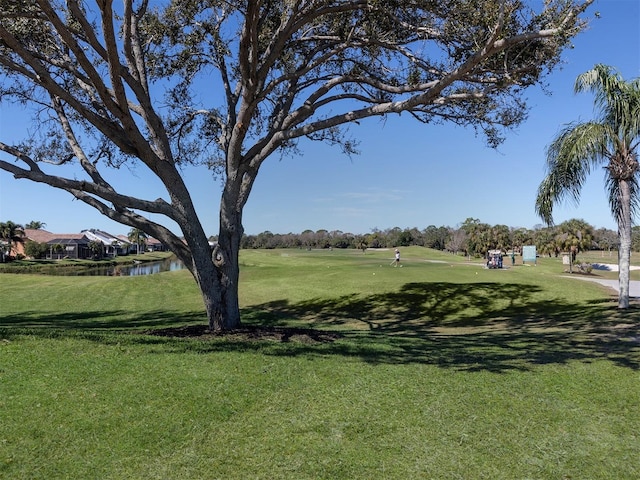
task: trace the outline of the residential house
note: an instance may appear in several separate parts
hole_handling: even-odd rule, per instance
[[[46,242],[49,247],[49,253],[47,254],[47,258],[58,259],[66,258],[81,259],[85,259],[92,258],[93,253],[89,247],[90,240],[84,234],[72,234],[54,238]]]
[[[10,253],[11,256],[26,256],[25,251],[25,246],[28,241],[34,241],[38,243],[45,243],[54,237],[54,234],[45,230],[39,229],[24,229],[24,236],[18,240],[12,242],[12,247]]]
[[[145,250],[143,245],[141,244],[139,248],[135,242],[131,242],[128,237],[129,236],[123,235],[117,235],[117,238],[121,241],[123,245],[126,249],[128,254],[136,254],[140,253],[143,254]]]
[[[146,245],[147,251],[151,252],[158,251],[166,251],[166,249],[165,245],[158,240],[152,237],[148,237],[150,238],[147,238]]]
[[[13,244],[12,255],[25,255],[25,246],[28,241],[32,241],[43,244],[49,245],[49,251],[46,258],[71,258],[80,259],[91,258],[92,254],[88,247],[89,240],[82,234],[55,234],[42,229],[24,229],[25,236]]]
[[[130,242],[122,238],[122,236],[118,237],[97,229],[89,229],[81,231],[90,241],[97,241],[103,243],[105,250],[105,255],[115,257],[121,255],[127,255],[129,252]]]
[[[93,253],[89,248],[89,244],[93,241],[100,242],[104,247],[104,256],[116,256],[137,253],[136,245],[130,242],[126,236],[122,235],[115,236],[104,231],[96,229],[87,229],[78,234],[64,234],[54,233],[41,229],[24,229],[25,235],[20,241],[13,242],[10,254],[12,256],[25,255],[25,245],[28,241],[32,241],[50,246],[47,258],[93,258]],[[166,251],[166,247],[159,241],[151,237],[147,239],[147,251]]]

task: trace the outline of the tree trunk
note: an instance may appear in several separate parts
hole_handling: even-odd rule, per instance
[[[220,227],[217,244],[208,252],[209,256],[208,261],[201,260],[212,268],[205,268],[204,274],[198,280],[202,292],[209,323],[209,328],[215,331],[229,330],[239,327],[241,323],[239,304],[239,254],[241,241],[243,233],[242,218],[242,207],[239,201],[239,185],[228,179],[222,197],[220,212]]]
[[[629,182],[626,180],[620,180],[620,206],[621,210],[618,214],[618,231],[620,244],[618,261],[619,265],[619,293],[618,308],[625,309],[629,307],[629,289],[630,267],[631,243],[631,199]]]
[[[224,234],[221,232],[218,243],[212,251],[207,245],[207,249],[199,248],[197,254],[192,247],[194,267],[194,276],[199,286],[202,295],[210,329],[215,331],[230,330],[240,326],[240,316],[238,296],[238,286],[239,272],[237,248],[233,246],[241,243],[235,240],[235,235]]]
[[[238,224],[234,229],[221,225],[218,243],[212,254],[218,277],[220,292],[220,296],[218,304],[214,306],[213,316],[209,317],[210,328],[214,330],[226,330],[240,327],[241,322],[239,304],[239,248],[242,235],[242,226]]]

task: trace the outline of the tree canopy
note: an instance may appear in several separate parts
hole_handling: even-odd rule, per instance
[[[403,114],[427,125],[446,121],[474,128],[485,136],[489,146],[498,146],[507,129],[517,126],[526,116],[525,89],[540,82],[559,63],[561,52],[586,25],[585,10],[594,0],[550,0],[535,7],[519,0],[452,0],[447,2],[390,0],[182,0],[151,2],[147,0],[0,0],[0,98],[34,107],[34,125],[40,125],[31,137],[18,144],[0,141],[0,151],[16,161],[0,160],[0,168],[16,176],[62,189],[116,221],[142,231],[168,245],[187,266],[200,287],[211,329],[233,328],[241,323],[238,302],[238,254],[243,231],[242,213],[262,163],[276,152],[295,154],[302,138],[332,143],[349,155],[358,151],[347,127],[367,118]],[[212,253],[182,173],[184,165],[205,163],[223,178],[218,241]],[[125,166],[141,168],[157,176],[167,194],[154,200],[116,189],[105,172]],[[65,177],[44,168],[42,164],[75,165],[80,173]],[[162,222],[150,220],[150,213],[175,223],[180,231],[175,233]]]

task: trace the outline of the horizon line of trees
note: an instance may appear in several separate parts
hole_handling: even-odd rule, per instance
[[[377,228],[366,234],[354,234],[337,230],[329,231],[324,229],[282,234],[265,231],[255,235],[243,235],[240,248],[247,249],[303,248],[312,249],[324,249],[335,248],[348,249],[389,248],[415,246],[422,246],[452,253],[480,257],[484,257],[488,250],[499,249],[506,252],[514,251],[519,255],[524,245],[535,245],[538,253],[547,256],[555,256],[570,252],[575,257],[580,251],[595,250],[615,251],[619,245],[618,235],[616,231],[604,228],[597,229],[582,219],[572,219],[556,225],[531,229],[510,227],[505,225],[490,225],[473,218],[467,218],[462,224],[456,227],[430,225],[423,229],[394,227],[382,230]],[[640,225],[633,228],[632,250],[640,253]]]
[[[255,235],[243,235],[240,248],[247,249],[304,248],[309,249],[349,249],[386,248],[421,246],[451,253],[479,257],[484,257],[488,250],[499,249],[505,252],[513,251],[521,255],[523,245],[535,245],[539,255],[556,256],[569,251],[575,257],[580,252],[590,250],[612,251],[620,247],[617,231],[604,228],[597,229],[582,219],[572,219],[556,225],[535,227],[531,229],[520,227],[516,228],[503,225],[491,225],[474,218],[467,218],[463,223],[456,227],[430,225],[421,230],[417,227],[409,228],[400,228],[374,229],[368,234],[354,234],[337,230],[330,231],[323,229],[315,231],[308,229],[300,233],[290,233],[282,234],[265,231]],[[0,222],[0,240],[7,248],[21,236],[24,226],[10,222]],[[632,251],[640,253],[640,225],[632,228]],[[217,237],[213,236],[209,240],[216,241]]]

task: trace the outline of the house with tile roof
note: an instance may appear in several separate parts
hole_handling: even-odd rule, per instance
[[[84,259],[93,257],[88,245],[90,241],[84,234],[66,234],[52,233],[46,230],[40,229],[24,229],[25,236],[19,241],[15,242],[12,251],[13,256],[25,255],[25,247],[27,242],[30,241],[48,245],[48,249],[47,258],[59,259],[64,258]]]
[[[24,237],[12,245],[10,255],[15,257],[20,255],[25,256],[25,246],[28,241],[49,245],[47,258],[59,259],[64,258],[73,258],[78,259],[93,258],[94,254],[89,247],[90,242],[99,242],[104,246],[103,256],[117,256],[137,253],[136,245],[130,242],[125,235],[115,236],[107,232],[97,229],[89,229],[83,230],[79,233],[67,234],[53,233],[43,229],[24,229]],[[166,251],[165,246],[156,239],[149,237],[146,243],[146,251]]]
[[[154,251],[165,251],[167,250],[164,244],[162,243],[158,240],[152,237],[148,237],[150,238],[147,238],[146,245],[147,251],[153,252]]]

